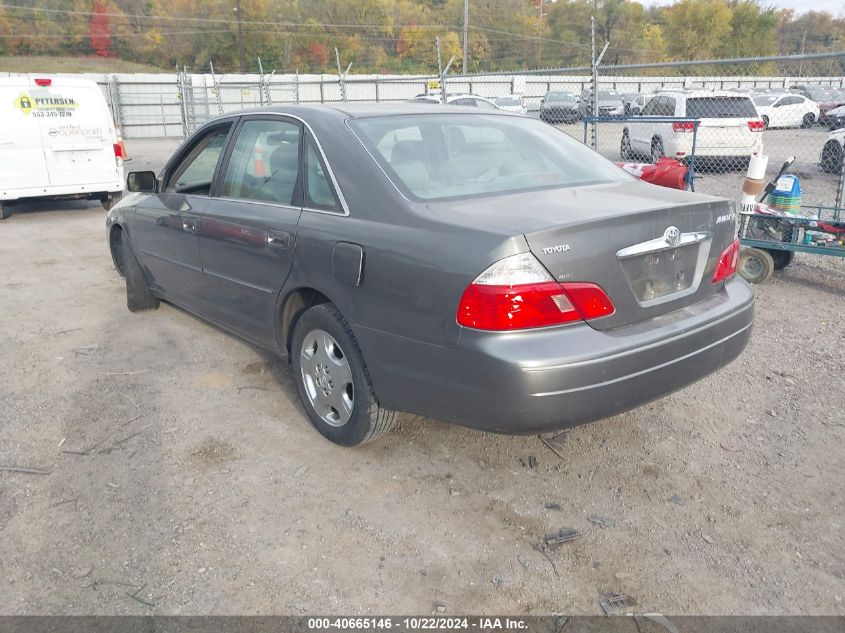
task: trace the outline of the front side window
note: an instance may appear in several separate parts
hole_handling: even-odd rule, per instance
[[[423,200],[438,200],[463,197],[478,197],[500,193],[546,189],[627,180],[628,176],[613,164],[561,131],[553,130],[538,120],[482,114],[424,114],[353,119],[349,125],[395,185],[408,197]]]
[[[300,125],[282,120],[246,120],[241,128],[226,171],[221,192],[222,197],[271,202],[287,205],[292,205],[299,174]]]
[[[165,192],[188,193],[195,195],[209,195],[214,173],[221,154],[224,148],[231,124],[227,124],[210,132],[198,141],[181,162],[177,165],[168,181]]]

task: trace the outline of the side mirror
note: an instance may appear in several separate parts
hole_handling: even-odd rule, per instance
[[[144,192],[153,193],[157,191],[157,180],[154,171],[133,171],[128,174],[127,179],[127,189],[131,192]]]

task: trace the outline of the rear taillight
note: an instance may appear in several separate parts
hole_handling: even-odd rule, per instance
[[[672,131],[678,133],[693,132],[695,126],[694,122],[672,122]]]
[[[749,128],[752,132],[761,132],[765,129],[765,125],[764,121],[760,120],[748,120],[747,124]]]
[[[531,254],[520,254],[496,262],[467,287],[460,300],[457,315],[457,324],[477,329],[501,331],[544,327],[612,315],[615,309],[610,299],[598,285],[587,283],[558,283],[553,278]]]
[[[126,152],[125,145],[122,140],[118,142],[113,144],[114,151],[115,157],[124,160],[128,157]]]
[[[736,272],[738,260],[740,252],[740,242],[736,238],[723,252],[720,257],[712,278],[712,283],[729,280]]]
[[[36,78],[34,81],[36,85],[42,87],[46,87],[51,86],[52,82],[52,80],[48,78]]]

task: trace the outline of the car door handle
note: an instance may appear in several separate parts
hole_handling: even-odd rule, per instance
[[[267,242],[268,246],[280,248],[289,248],[291,237],[290,233],[281,231],[269,231],[267,238]]]

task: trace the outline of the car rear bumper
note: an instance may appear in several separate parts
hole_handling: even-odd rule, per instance
[[[754,297],[752,287],[737,277],[709,299],[646,322],[600,332],[585,324],[510,333],[495,333],[464,329],[457,349],[446,349],[403,340],[381,341],[380,362],[368,363],[377,394],[385,407],[409,411],[489,431],[516,434],[548,432],[607,417],[668,394],[710,374],[735,359],[749,342],[754,316]],[[372,332],[361,332],[365,359],[375,341],[370,339]]]

